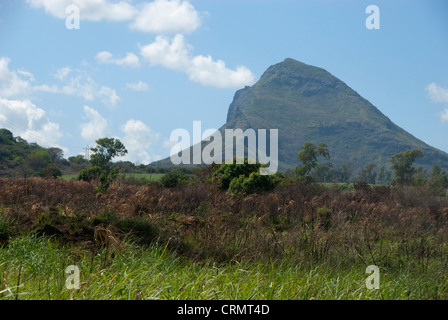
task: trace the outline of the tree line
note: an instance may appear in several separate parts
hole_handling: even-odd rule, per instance
[[[324,143],[314,144],[307,142],[302,145],[296,157],[299,163],[295,169],[269,176],[263,176],[256,173],[262,163],[249,164],[246,159],[243,165],[232,164],[212,165],[213,174],[222,189],[226,189],[233,193],[247,193],[272,189],[286,178],[290,178],[307,183],[321,182],[358,183],[396,185],[417,185],[428,184],[443,191],[448,188],[448,173],[439,166],[435,165],[429,173],[422,167],[415,167],[415,160],[424,156],[421,150],[406,150],[393,155],[389,160],[389,166],[382,166],[378,168],[376,164],[370,162],[355,173],[353,163],[349,162],[334,166],[330,161],[330,152]],[[8,129],[0,129],[0,174],[8,171],[12,175],[26,177],[34,176],[55,178],[62,176],[63,172],[77,173],[77,180],[92,181],[98,181],[98,191],[105,191],[111,183],[122,173],[168,173],[160,183],[170,187],[175,186],[179,183],[188,181],[188,174],[192,173],[195,169],[181,168],[157,168],[150,165],[136,165],[128,161],[112,162],[112,159],[126,155],[127,150],[120,140],[112,138],[104,138],[96,140],[96,146],[90,148],[90,156],[88,160],[81,155],[74,156],[64,159],[64,152],[59,148],[44,148],[34,143],[30,143],[19,137],[15,137]]]

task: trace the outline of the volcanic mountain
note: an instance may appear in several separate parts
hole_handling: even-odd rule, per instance
[[[224,129],[250,129],[278,129],[278,151],[279,171],[298,166],[297,153],[305,142],[326,144],[330,152],[331,162],[335,165],[351,162],[356,170],[370,163],[374,163],[379,167],[386,164],[392,155],[410,149],[420,149],[425,157],[416,160],[417,164],[427,168],[437,165],[443,168],[448,168],[448,154],[426,144],[395,124],[374,106],[343,82],[324,69],[302,63],[288,57],[282,62],[271,66],[266,70],[257,83],[250,87],[246,87],[237,91],[229,108],[226,122],[219,130],[224,138]],[[159,166],[170,165],[170,157],[159,162]],[[202,141],[202,147],[208,143]]]

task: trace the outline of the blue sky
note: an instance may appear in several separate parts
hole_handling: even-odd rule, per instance
[[[310,0],[306,1],[278,0],[157,0],[150,1],[98,0],[0,0],[0,126],[10,129],[15,135],[45,146],[60,146],[65,152],[65,157],[82,153],[85,146],[93,146],[96,139],[106,136],[120,138],[130,152],[123,160],[144,164],[169,156],[171,132],[178,127],[192,131],[193,121],[202,120],[202,129],[218,128],[225,123],[228,107],[236,90],[256,82],[266,69],[288,57],[325,69],[346,83],[397,124],[423,141],[448,153],[448,2],[444,0]],[[365,24],[368,5],[377,5],[380,16],[380,29],[368,29]],[[80,10],[80,29],[68,29],[66,8],[72,4]]]

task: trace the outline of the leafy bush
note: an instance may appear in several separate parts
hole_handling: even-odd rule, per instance
[[[94,167],[86,168],[82,169],[79,173],[77,179],[83,181],[91,182],[92,181],[99,181],[100,185],[94,190],[97,192],[105,192],[113,181],[119,176],[119,169],[103,169],[98,166],[92,166]]]
[[[62,175],[62,173],[60,169],[54,165],[53,164],[49,164],[45,169],[42,169],[37,172],[37,176],[45,178],[54,178],[61,177]]]
[[[274,179],[274,176],[265,175],[261,175],[257,172],[252,172],[248,177],[241,175],[240,177],[232,179],[228,191],[233,194],[243,193],[244,194],[248,194],[257,192],[268,191],[273,190],[279,182],[279,179]],[[276,178],[279,176],[275,176]]]
[[[273,190],[284,177],[282,174],[278,173],[271,175],[261,175],[258,170],[263,166],[261,163],[257,162],[253,164],[249,163],[248,159],[244,157],[244,163],[238,164],[235,157],[232,164],[223,164],[214,171],[213,176],[218,183],[218,185],[221,190],[226,190],[232,194],[236,194],[240,193],[247,194],[264,191],[268,191]]]
[[[213,174],[214,179],[218,182],[218,185],[221,190],[228,190],[233,179],[240,179],[241,176],[245,177],[249,177],[251,173],[259,171],[261,164],[258,162],[254,164],[248,163],[248,160],[245,156],[244,163],[240,164],[237,163],[237,158],[234,156],[232,164],[227,164],[225,163],[218,167]]]
[[[165,188],[173,188],[182,183],[186,182],[188,179],[188,175],[181,170],[181,169],[177,169],[173,171],[164,175],[159,181],[160,185]]]

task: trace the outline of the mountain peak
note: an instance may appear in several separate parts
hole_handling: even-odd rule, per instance
[[[286,58],[283,62],[270,66],[264,73],[257,84],[262,87],[265,86],[286,86],[298,89],[305,86],[304,90],[315,89],[322,86],[331,87],[335,87],[339,84],[340,85],[344,84],[324,69],[309,65],[293,59],[291,58]]]
[[[287,58],[281,62],[270,66],[254,85],[237,91],[228,111],[227,122],[222,128],[279,129],[280,165],[283,169],[297,166],[297,153],[304,142],[328,144],[332,161],[336,164],[351,161],[356,169],[370,162],[385,165],[393,154],[409,149],[421,149],[425,155],[421,161],[422,165],[438,164],[442,167],[448,167],[448,158],[447,154],[424,143],[396,125],[379,110],[342,81],[324,69],[306,64],[291,58]]]
[[[392,155],[410,149],[420,149],[425,156],[416,163],[428,169],[434,165],[438,165],[443,168],[448,168],[448,154],[428,145],[396,125],[377,108],[342,81],[324,69],[306,64],[288,57],[284,61],[270,66],[253,86],[241,89],[236,92],[227,114],[227,121],[219,130],[223,134],[226,129],[267,129],[265,130],[278,129],[279,163],[280,171],[298,166],[297,154],[303,144],[309,142],[314,144],[325,143],[330,151],[331,163],[335,166],[351,163],[354,171],[372,162],[379,168],[384,165],[388,166],[388,161]]]
[[[358,94],[352,90],[344,83],[322,68],[315,67],[287,57],[285,60],[269,67],[260,78],[258,82],[251,87],[246,87],[236,92],[232,104],[230,105],[227,117],[227,123],[241,116],[245,108],[254,102],[254,98],[264,96],[268,99],[276,98],[293,103],[304,98],[329,96],[345,94],[351,96],[355,96]]]

